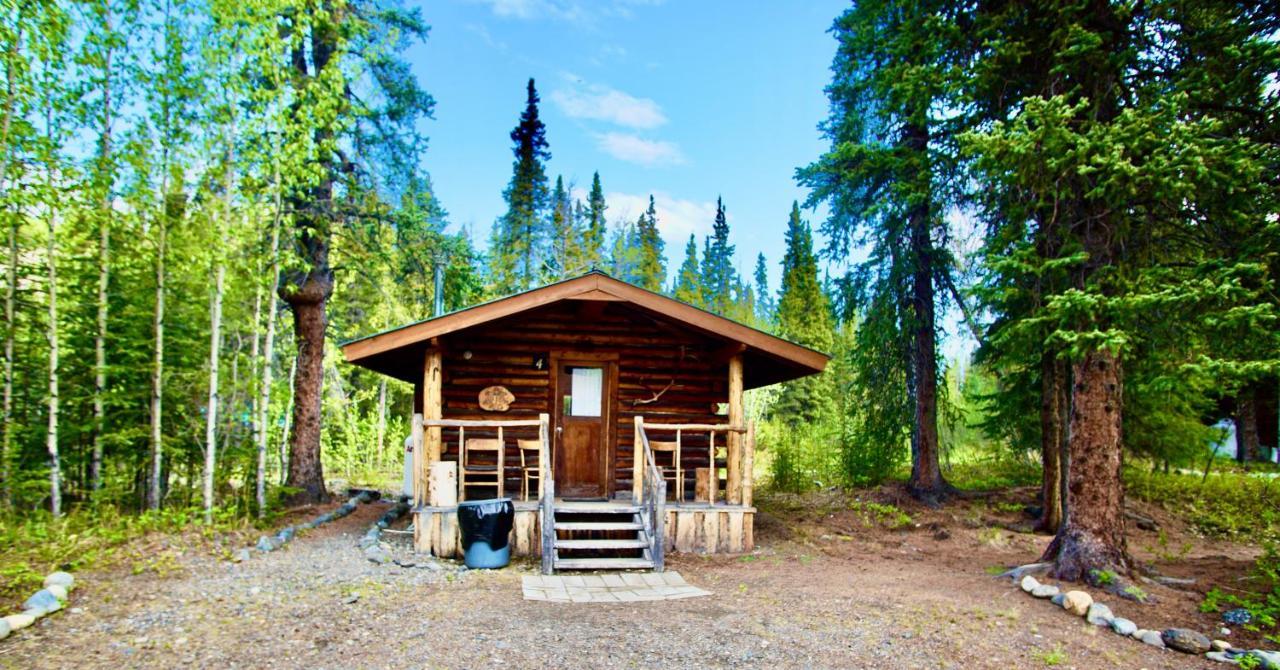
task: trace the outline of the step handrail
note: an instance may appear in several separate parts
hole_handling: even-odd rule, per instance
[[[539,415],[539,437],[541,444],[539,454],[540,493],[539,506],[541,538],[541,570],[543,575],[551,575],[554,571],[555,546],[556,532],[554,525],[554,507],[555,491],[554,470],[551,459],[552,455],[549,425],[549,414],[543,413]]]
[[[647,515],[646,529],[650,536],[650,550],[654,572],[660,572],[664,570],[666,503],[667,485],[657,465],[646,431],[643,416],[636,416],[635,421],[635,443],[642,452],[644,464],[641,472],[643,481],[641,503]]]

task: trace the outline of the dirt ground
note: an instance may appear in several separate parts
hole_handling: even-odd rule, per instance
[[[0,642],[0,668],[465,668],[488,667],[627,668],[671,667],[922,668],[1201,668],[1216,665],[1200,658],[1154,649],[1087,624],[987,573],[991,568],[1034,561],[1049,538],[1017,531],[1026,518],[1015,507],[1034,498],[1031,490],[957,503],[937,511],[916,507],[891,488],[865,494],[876,501],[897,503],[913,517],[905,527],[889,530],[847,497],[815,495],[801,501],[765,500],[756,525],[757,551],[744,557],[671,555],[667,566],[715,595],[687,600],[613,605],[527,602],[521,599],[520,577],[538,569],[528,560],[503,571],[454,572],[371,564],[357,549],[357,539],[385,508],[381,504],[363,505],[355,514],[302,536],[282,549],[235,565],[225,551],[157,549],[157,559],[107,571],[82,573],[68,608]],[[1151,629],[1180,624],[1213,634],[1220,625],[1195,609],[1203,591],[1243,575],[1254,554],[1248,547],[1191,538],[1157,510],[1138,510],[1160,522],[1168,540],[1162,545],[1156,532],[1131,529],[1130,550],[1171,576],[1198,578],[1188,593],[1151,586],[1157,605],[1142,605],[1104,596],[1115,612]],[[1233,630],[1234,644],[1258,643]]]

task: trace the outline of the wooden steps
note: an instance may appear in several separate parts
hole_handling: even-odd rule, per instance
[[[636,531],[644,529],[644,524],[640,522],[629,521],[621,522],[580,522],[558,521],[555,525],[556,530],[575,531]]]
[[[650,569],[654,568],[652,560],[644,558],[562,558],[556,560],[555,565],[557,569],[572,570],[613,570],[636,569]]]
[[[651,569],[655,566],[651,556],[652,543],[642,516],[642,506],[607,502],[556,502],[552,513],[554,538],[552,567],[557,570],[606,570]]]
[[[649,542],[644,539],[556,539],[555,544],[556,549],[642,549],[649,546]]]

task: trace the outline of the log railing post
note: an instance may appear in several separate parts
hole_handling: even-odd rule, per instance
[[[727,433],[727,476],[725,498],[726,504],[740,504],[742,499],[742,472],[743,430],[745,426],[745,416],[743,398],[743,363],[742,354],[737,354],[730,358],[728,366],[728,422],[731,428]],[[713,457],[712,468],[712,481],[719,480]]]
[[[643,416],[638,416],[634,418],[633,431],[633,504],[639,504],[642,499],[644,472],[644,456],[642,448]]]
[[[431,348],[426,351],[423,368],[423,418],[427,421],[438,421],[443,418],[442,381],[442,355],[439,348]],[[440,460],[443,449],[442,436],[442,427],[429,424],[424,433],[423,456],[418,476],[424,483],[424,500],[428,495],[425,491],[431,464]]]

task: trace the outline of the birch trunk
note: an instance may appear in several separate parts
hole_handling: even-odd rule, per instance
[[[163,462],[162,433],[164,354],[165,267],[165,255],[167,251],[167,224],[163,216],[158,225],[157,256],[155,269],[156,277],[155,309],[153,323],[154,353],[151,396],[151,472],[148,480],[147,497],[147,507],[152,510],[159,509],[161,501],[161,478]]]
[[[203,480],[203,505],[205,524],[212,524],[214,471],[216,466],[217,435],[216,434],[219,397],[219,373],[221,338],[222,304],[225,276],[225,265],[219,256],[214,271],[214,289],[211,298],[211,328],[209,366],[209,387],[205,434],[206,447]]]
[[[289,461],[289,452],[288,448],[295,397],[294,391],[297,369],[296,357],[291,364],[288,387],[290,391],[284,415],[284,423],[280,442],[279,457],[281,485],[286,485],[287,481]]]
[[[378,418],[376,432],[376,436],[375,467],[380,471],[384,461],[384,439],[386,427],[386,399],[387,383],[384,377],[380,382],[379,386],[378,407]]]
[[[61,516],[61,477],[58,447],[59,393],[58,371],[59,367],[59,340],[57,284],[57,227],[55,218],[51,211],[48,226],[48,269],[47,273],[48,309],[48,323],[47,334],[49,345],[48,406],[48,419],[46,439],[46,445],[50,461],[50,507],[52,515],[56,518]]]
[[[113,49],[108,47],[104,55],[99,159],[99,170],[108,173],[99,175],[99,179],[105,178],[107,182],[97,185],[103,189],[101,204],[99,239],[97,314],[97,331],[95,337],[95,370],[93,404],[93,436],[89,478],[91,491],[96,492],[101,488],[101,473],[103,454],[103,434],[105,427],[106,359],[105,349],[108,332],[108,296],[110,276],[110,231],[112,220],[111,175],[112,127],[113,120],[112,97],[112,71]],[[113,31],[113,20],[109,3],[104,19],[107,34]]]
[[[9,273],[5,304],[5,357],[3,403],[3,436],[0,440],[0,500],[6,508],[10,506],[12,492],[10,466],[10,450],[12,438],[13,372],[14,343],[16,331],[14,315],[18,277],[18,219],[15,215],[11,220],[8,243],[9,253],[8,265]]]
[[[277,311],[277,294],[279,279],[278,251],[280,222],[282,207],[279,168],[277,163],[275,172],[276,192],[276,211],[272,229],[270,258],[271,272],[271,284],[267,294],[267,322],[263,353],[261,384],[259,391],[258,410],[262,429],[257,437],[257,465],[256,498],[259,518],[265,516],[266,506],[265,484],[266,480],[266,456],[268,448],[270,408],[274,363],[274,351]],[[289,380],[292,388],[292,372]]]

